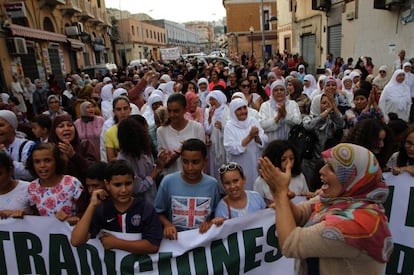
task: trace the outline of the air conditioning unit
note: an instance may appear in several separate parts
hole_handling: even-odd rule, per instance
[[[72,26],[69,26],[65,28],[65,32],[67,36],[78,36],[82,34],[83,31],[84,33],[84,28],[82,23],[76,22],[77,23],[73,23]]]
[[[13,37],[11,38],[7,38],[7,47],[11,55],[24,55],[28,54],[28,52],[25,39],[20,37]]]
[[[355,13],[354,12],[350,12],[346,14],[346,19],[350,21],[354,19],[355,15]]]
[[[331,0],[312,0],[312,10],[329,11],[329,10],[331,7]]]
[[[65,28],[65,32],[67,36],[76,36],[80,35],[80,34],[78,26],[70,26]]]

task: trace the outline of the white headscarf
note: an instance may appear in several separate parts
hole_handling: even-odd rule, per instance
[[[344,76],[342,79],[342,90],[347,92],[348,93],[353,93],[353,88],[352,90],[353,82],[350,89],[346,89],[345,86],[344,82],[347,80],[350,80],[352,83],[352,78],[349,76]]]
[[[201,108],[204,110],[208,103],[207,99],[207,95],[208,95],[210,91],[209,90],[209,83],[207,79],[205,78],[200,78],[197,83],[198,88],[198,92],[199,98],[201,102]],[[203,83],[207,85],[207,86],[205,91],[201,91],[200,87],[201,86],[199,85]]]
[[[387,99],[391,99],[394,101],[399,101],[398,106],[399,107],[397,107],[399,111],[404,111],[407,105],[407,102],[411,102],[411,98],[410,91],[409,87],[403,82],[404,83],[399,83],[396,79],[398,75],[402,74],[406,75],[403,69],[397,69],[393,74],[391,79],[389,83],[385,86],[383,91],[381,95],[380,101],[386,101]]]
[[[247,108],[248,104],[247,101],[244,100],[240,98],[236,98],[231,101],[230,104],[229,109],[230,107],[230,119],[228,123],[233,125],[238,128],[243,129],[244,129],[248,128],[251,123],[251,118],[248,113],[246,120],[242,121],[239,121],[235,113],[235,111],[241,107],[246,106]]]
[[[271,107],[275,110],[277,110],[279,103],[277,102],[276,101],[273,96],[273,89],[278,86],[282,86],[284,89],[286,94],[287,88],[286,90],[285,82],[283,80],[277,79],[279,80],[274,81],[270,87],[271,93],[270,99],[270,103]],[[285,97],[285,101],[287,100]]]
[[[113,85],[111,84],[106,84],[106,85],[102,87],[101,94],[101,110],[103,118],[106,120],[111,117],[113,116],[113,106],[112,108],[113,95],[112,91],[113,89]]]
[[[304,77],[304,81],[306,80],[310,82],[310,86],[307,88],[304,84],[303,90],[304,88],[303,93],[305,94],[309,97],[312,93],[314,91],[318,88],[317,85],[316,80],[314,76],[310,74],[308,74]]]
[[[170,81],[166,83],[163,86],[162,91],[168,96],[172,94],[174,94],[174,87],[175,83],[174,81]],[[160,84],[160,88],[161,90],[161,85],[163,84]]]
[[[323,92],[322,94],[316,95],[313,99],[311,103],[310,110],[310,115],[313,116],[319,116],[321,113],[321,105],[320,105],[322,98],[325,94]],[[324,130],[328,125],[331,121],[331,119],[329,115],[325,118],[325,123],[322,124],[319,128],[319,130]]]
[[[148,97],[149,98],[151,94],[155,89],[153,86],[147,86],[144,91],[143,96],[146,102],[148,101]]]
[[[216,110],[215,108],[214,114],[213,116],[216,121],[222,121],[221,115],[225,107],[226,102],[227,104],[227,99],[225,95],[222,91],[218,90],[214,90],[208,94],[207,98],[206,99],[208,103],[211,96],[212,97],[218,101],[220,105]]]

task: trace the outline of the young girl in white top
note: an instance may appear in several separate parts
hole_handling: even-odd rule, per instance
[[[294,193],[298,196],[304,196],[309,190],[306,180],[304,176],[301,172],[301,163],[295,150],[292,144],[285,140],[276,140],[269,143],[263,153],[263,157],[269,158],[273,165],[279,168],[284,172],[289,161],[292,161],[292,171],[291,169],[292,177],[289,186],[289,190]],[[273,201],[273,197],[270,191],[269,187],[260,175],[256,180],[254,186],[254,190],[261,194],[266,201],[266,203],[271,204]]]
[[[222,165],[219,169],[221,180],[227,195],[218,203],[215,212],[215,218],[214,223],[221,217],[228,219],[245,216],[262,209],[266,208],[265,201],[259,193],[254,191],[244,190],[244,186],[246,182],[246,178],[243,171],[242,167],[238,164],[234,162],[229,162],[229,163]]]
[[[16,218],[20,218],[27,214],[31,214],[32,212],[30,208],[28,189],[28,182],[12,178],[14,168],[13,164],[13,160],[4,152],[0,152],[0,218],[3,219],[10,217]]]

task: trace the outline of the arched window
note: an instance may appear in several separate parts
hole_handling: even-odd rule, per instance
[[[54,32],[55,32],[55,29],[53,24],[51,20],[47,17],[45,17],[43,21],[43,28],[45,31]]]

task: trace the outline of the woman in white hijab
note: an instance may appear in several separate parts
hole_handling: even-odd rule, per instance
[[[325,79],[328,77],[324,74],[319,76],[316,91],[315,89],[309,97],[311,101],[312,101],[315,96],[323,93],[323,88],[325,83]]]
[[[143,114],[142,115],[146,120],[148,124],[149,129],[149,133],[153,143],[153,148],[157,148],[156,130],[156,126],[154,116],[154,111],[158,109],[159,107],[163,106],[163,98],[157,93],[152,93],[149,97],[147,101],[147,106]]]
[[[410,108],[412,103],[411,99],[410,88],[404,83],[405,77],[405,73],[403,69],[399,69],[394,72],[390,81],[384,88],[379,100],[379,107],[383,112],[386,124],[389,120],[388,113],[392,112],[397,114],[399,118],[407,122],[409,121]]]
[[[379,73],[378,74],[373,80],[373,86],[374,84],[377,88],[378,93],[381,94],[384,88],[389,81],[388,71],[389,71],[388,67],[386,65],[382,65],[379,69]]]
[[[224,147],[223,142],[223,135],[225,127],[229,118],[229,107],[225,104],[227,103],[227,99],[224,93],[219,90],[214,90],[208,94],[207,99],[209,103],[209,107],[205,109],[204,120],[204,127],[207,139],[208,151],[209,175],[215,177],[220,183],[220,175],[218,171],[222,164],[226,163],[226,156]]]
[[[260,120],[260,116],[258,111],[256,109],[249,107],[248,106],[248,111],[250,116],[254,117],[255,119]],[[240,92],[236,92],[232,95],[231,100],[232,100],[236,98],[240,98],[246,101],[247,103],[247,100],[244,94],[245,93]],[[270,87],[269,88],[270,90]]]
[[[197,83],[198,89],[198,93],[201,104],[202,111],[203,110],[204,110],[208,104],[207,97],[210,91],[209,88],[209,83],[207,79],[205,78],[200,78]]]
[[[113,109],[112,105],[113,97],[113,86],[111,82],[110,84],[106,84],[103,88],[102,86],[101,95],[101,112],[104,119],[106,120],[112,117],[113,115]]]
[[[236,162],[245,170],[246,180],[245,190],[253,190],[254,181],[258,176],[258,170],[257,163],[260,156],[261,149],[267,144],[267,137],[261,127],[259,122],[248,114],[247,102],[239,97],[230,101],[230,118],[224,130],[224,147],[226,151],[228,162]]]
[[[299,107],[296,101],[287,99],[287,90],[283,80],[277,80],[271,84],[271,89],[272,93],[270,99],[262,104],[259,112],[260,118],[260,124],[268,137],[268,141],[279,140],[287,140],[289,132],[292,126],[296,125],[301,123],[301,115]]]
[[[317,85],[316,80],[314,76],[310,74],[307,74],[304,78],[303,84],[304,83],[303,93],[307,95],[309,98],[313,91],[314,91],[318,88]]]
[[[408,87],[409,85],[410,90],[411,98],[414,98],[414,75],[411,71],[412,66],[410,62],[407,62],[403,64],[403,68],[405,73],[405,77],[404,82]]]

